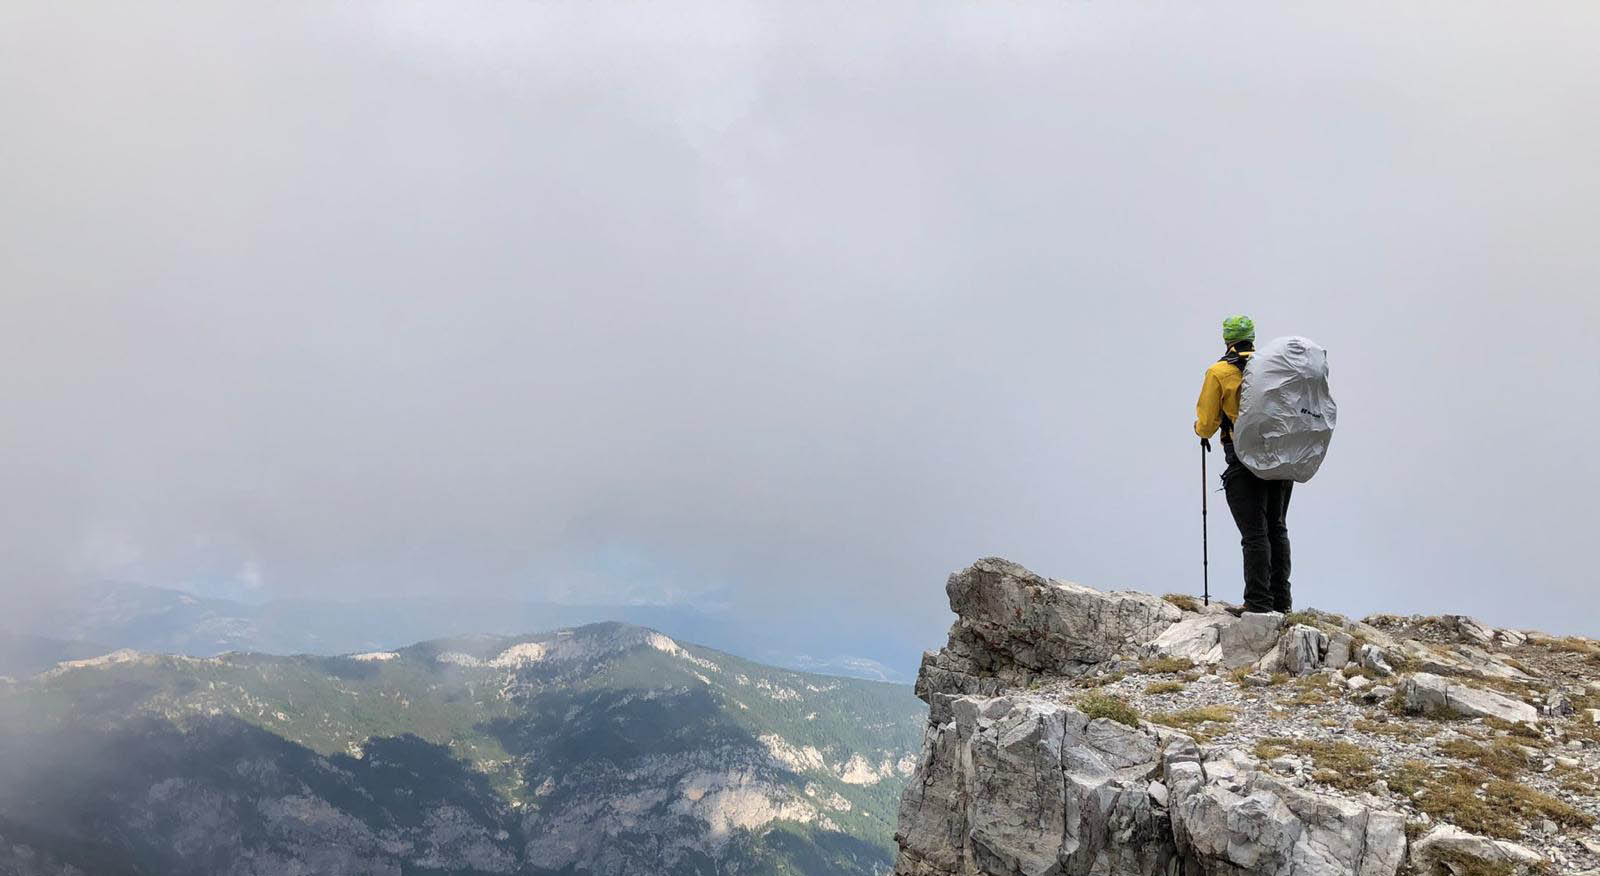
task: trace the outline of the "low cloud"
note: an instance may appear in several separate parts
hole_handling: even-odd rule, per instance
[[[1297,601],[1341,610],[1454,610],[1574,632],[1600,608],[1585,541],[1595,489],[1594,435],[1600,168],[1594,161],[1597,15],[1571,6],[1566,20],[1494,6],[1164,9],[887,4],[505,5],[370,7],[192,5],[184,14],[26,3],[0,29],[8,160],[0,166],[4,373],[0,375],[1,597],[18,612],[107,576],[251,597],[453,593],[716,604],[757,624],[832,624],[916,646],[938,643],[945,572],[990,552],[1096,586],[1196,591],[1200,487],[1190,409],[1225,313],[1251,312],[1265,334],[1310,334],[1330,350],[1341,428],[1322,474],[1294,495]],[[1213,502],[1214,590],[1236,595],[1231,524]]]

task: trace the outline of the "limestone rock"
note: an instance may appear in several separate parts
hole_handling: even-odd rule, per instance
[[[1279,649],[1284,669],[1292,675],[1301,676],[1309,675],[1321,668],[1328,645],[1328,637],[1320,629],[1298,623],[1285,632],[1279,644]]]
[[[1269,761],[1268,766],[1277,773],[1288,775],[1292,775],[1300,772],[1304,765],[1302,759],[1287,755],[1283,755]]]
[[[1545,713],[1555,717],[1572,717],[1575,713],[1575,706],[1570,697],[1558,690],[1553,690],[1548,692],[1545,698]]]
[[[1366,644],[1357,648],[1356,659],[1359,665],[1383,676],[1394,675],[1394,670],[1383,650],[1376,645]]]
[[[1155,801],[1166,790],[1152,791],[1150,780],[1160,768],[1156,735],[1103,719],[1091,719],[1074,708],[1036,698],[960,698],[950,707],[951,721],[928,729],[920,765],[902,801],[898,839],[901,850],[894,873],[904,876],[934,876],[938,874],[1106,874],[1110,876],[1153,876],[1168,873],[1176,855],[1168,818]]]
[[[1219,639],[1223,656],[1223,664],[1228,670],[1255,664],[1275,649],[1278,643],[1284,615],[1277,612],[1260,613],[1246,612],[1235,623],[1221,629]]]
[[[1148,791],[1151,799],[1157,807],[1165,808],[1167,806],[1169,797],[1166,787],[1163,783],[1156,781],[1149,784]]]
[[[1540,855],[1525,847],[1511,842],[1491,840],[1462,830],[1452,825],[1439,824],[1412,846],[1412,862],[1419,876],[1453,876],[1470,871],[1465,868],[1472,863],[1482,865],[1482,872],[1504,872],[1517,876],[1539,872],[1544,860]]]
[[[1434,674],[1523,681],[1528,679],[1527,675],[1504,661],[1501,657],[1469,644],[1457,644],[1447,649],[1432,647],[1416,640],[1407,640],[1400,644],[1400,653],[1421,671]]]
[[[951,645],[940,651],[924,652],[914,691],[917,696],[933,706],[939,694],[995,696],[1009,686],[1025,686],[1032,674],[1014,671],[1001,678],[990,666],[973,659],[954,640]]]
[[[1206,874],[1261,874],[1275,876],[1394,876],[1405,856],[1404,817],[1397,812],[1372,809],[1360,803],[1298,789],[1257,769],[1255,761],[1237,750],[1193,762],[1194,752],[1171,748],[1164,762],[1164,778],[1170,790],[1173,828],[1181,853],[1194,872]]]
[[[1588,770],[1597,764],[1585,735],[1564,739],[1566,721],[1600,722],[1600,708],[1561,718],[1562,703],[1573,704],[1579,679],[1552,684],[1551,665],[1532,636],[1490,628],[1470,618],[1425,619],[1377,615],[1362,623],[1319,613],[1314,625],[1288,625],[1280,613],[1181,612],[1153,596],[1097,591],[1044,578],[1006,561],[990,558],[952,576],[946,588],[958,617],[945,648],[925,656],[917,690],[930,705],[923,755],[902,801],[896,876],[1396,876],[1400,872],[1451,876],[1476,853],[1513,869],[1534,866],[1540,857],[1520,846],[1472,837],[1416,808],[1428,788],[1400,791],[1383,778],[1407,760],[1446,756],[1443,743],[1480,734],[1467,725],[1405,720],[1360,704],[1402,699],[1411,712],[1442,711],[1528,724],[1540,722],[1540,709],[1472,679],[1529,680],[1522,667],[1539,675],[1540,706],[1551,714],[1544,749],[1523,748],[1529,759],[1521,780],[1552,794],[1557,770]],[[1138,728],[1088,716],[1075,705],[1091,697],[1117,697],[1151,721]],[[1591,865],[1586,857],[1562,858],[1561,829],[1526,817],[1518,825],[1559,867]],[[1146,657],[1185,658],[1204,668],[1173,685],[1171,675],[1139,664]],[[1400,808],[1435,827],[1410,856]],[[1282,671],[1308,679],[1274,692]],[[1514,667],[1498,650],[1527,645]],[[1264,769],[1254,751],[1273,755]],[[1367,670],[1344,678],[1352,663]]]
[[[1223,651],[1221,643],[1222,631],[1236,623],[1238,619],[1226,614],[1202,614],[1187,617],[1166,629],[1149,644],[1147,651],[1152,656],[1188,658],[1198,665],[1215,665],[1223,660]]]
[[[1500,694],[1473,687],[1429,673],[1417,673],[1407,680],[1405,690],[1405,703],[1408,711],[1420,713],[1452,713],[1472,717],[1491,717],[1510,722],[1536,724],[1539,720],[1538,710],[1533,706]]]
[[[1049,580],[1003,558],[986,558],[950,576],[946,586],[950,607],[957,615],[947,648],[923,662],[926,678],[919,677],[918,693],[924,697],[933,692],[993,693],[999,686],[983,684],[987,678],[1004,684],[1022,685],[1039,673],[1072,675],[1089,665],[1106,661],[1130,646],[1142,647],[1184,617],[1177,607],[1156,596],[1130,592],[1103,592],[1071,583]]]
[[[1467,673],[1479,677],[1527,681],[1531,677],[1519,669],[1509,664],[1504,657],[1474,645],[1460,644],[1452,648],[1453,655],[1467,663]]]
[[[1527,640],[1527,636],[1520,631],[1508,629],[1501,629],[1495,631],[1495,639],[1502,647],[1511,648],[1515,648],[1524,644]]]
[[[1336,669],[1343,669],[1351,659],[1351,651],[1354,639],[1348,632],[1336,631],[1328,636],[1328,644],[1324,658],[1324,666]]]
[[[1447,615],[1442,618],[1462,639],[1483,646],[1489,645],[1495,638],[1495,630],[1468,616],[1460,615]]]

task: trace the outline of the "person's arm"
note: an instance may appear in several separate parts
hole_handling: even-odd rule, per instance
[[[1219,379],[1209,368],[1205,375],[1196,408],[1197,416],[1194,427],[1197,435],[1203,439],[1208,439],[1220,429],[1222,413],[1222,387]]]

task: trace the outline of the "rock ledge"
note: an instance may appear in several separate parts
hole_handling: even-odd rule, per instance
[[[1600,643],[1490,627],[1465,616],[1348,619],[1321,612],[1232,616],[1219,603],[1203,609],[1187,598],[1104,591],[1045,578],[1009,561],[988,557],[950,576],[946,591],[957,617],[945,648],[925,654],[916,690],[930,706],[921,757],[901,804],[896,875],[994,874],[1129,876],[1362,876],[1572,873],[1600,876],[1599,732],[1587,710],[1600,707]]]

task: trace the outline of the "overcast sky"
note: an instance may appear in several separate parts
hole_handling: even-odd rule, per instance
[[[24,612],[89,581],[123,579],[244,597],[475,593],[582,601],[683,600],[775,626],[852,626],[919,649],[942,643],[945,574],[990,553],[1096,587],[1199,592],[1200,484],[1192,406],[1227,313],[1251,313],[1263,335],[1307,334],[1328,348],[1340,420],[1328,461],[1291,507],[1297,604],[1347,611],[1470,611],[1492,622],[1600,635],[1600,580],[1594,561],[1600,415],[1600,8],[1591,3],[1143,4],[1117,2],[559,2],[67,4],[21,0],[0,5],[0,529],[0,611]],[[1238,538],[1218,493],[1210,515],[1214,592],[1238,598]]]

